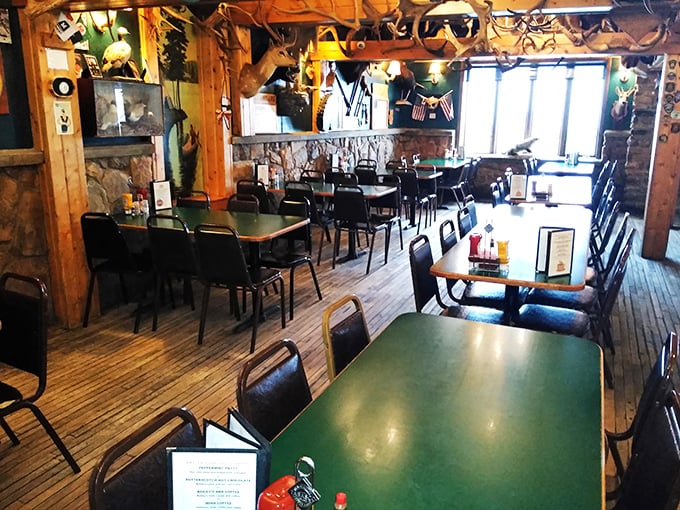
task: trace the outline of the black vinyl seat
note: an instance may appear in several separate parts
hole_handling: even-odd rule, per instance
[[[83,323],[83,328],[88,326],[95,281],[98,274],[103,273],[110,273],[118,275],[124,302],[128,302],[127,288],[125,284],[124,275],[132,274],[140,276],[151,274],[152,268],[151,256],[149,251],[133,252],[115,220],[108,213],[86,212],[81,217],[81,226],[87,262],[90,273]],[[142,298],[140,297],[137,309],[134,329],[134,333],[138,332],[141,315],[141,304]]]
[[[300,266],[307,265],[310,271],[318,298],[323,300],[317,277],[311,257],[311,236],[310,225],[308,224],[302,227],[272,240],[269,251],[261,254],[260,260],[263,267],[279,269],[289,269],[289,291],[290,295],[289,304],[289,315],[291,321],[294,317],[294,310],[295,270]],[[284,197],[279,204],[278,214],[292,216],[309,217],[310,203],[306,198],[302,201]],[[296,242],[303,242],[305,251],[301,251],[296,247]]]
[[[352,294],[344,297],[333,303],[324,310],[322,321],[322,332],[324,343],[329,381],[333,380],[371,341],[361,301],[358,296]],[[348,304],[351,308],[351,312],[343,313]]]
[[[332,265],[335,269],[336,255],[339,249],[341,232],[346,231],[351,236],[357,236],[359,232],[364,232],[371,237],[366,273],[369,275],[376,233],[380,231],[385,231],[384,265],[388,262],[389,249],[392,221],[384,222],[380,219],[370,218],[368,211],[368,205],[364,197],[363,191],[357,186],[337,186],[334,192],[334,220],[335,230]]]
[[[231,212],[246,212],[258,214],[261,211],[260,202],[256,195],[248,193],[235,193],[228,198],[227,205],[227,210]]]
[[[0,362],[37,379],[36,387],[30,394],[24,395],[18,388],[8,383],[0,381],[0,426],[10,439],[13,445],[18,445],[20,441],[15,433],[6,421],[6,417],[20,410],[30,410],[52,440],[75,473],[80,472],[80,468],[55,430],[36,403],[45,391],[47,383],[48,358],[47,347],[48,300],[45,286],[40,279],[13,273],[4,273],[0,278]],[[46,456],[48,451],[39,453]]]
[[[257,353],[247,361],[239,375],[236,393],[239,412],[270,442],[313,400],[300,354],[294,342],[288,338],[273,343]]]
[[[359,184],[358,177],[355,173],[341,172],[332,172],[331,182],[336,186],[355,186]]]
[[[373,185],[377,184],[377,172],[374,167],[370,167],[358,165],[353,169],[353,173],[357,176],[357,183],[361,185]]]
[[[204,440],[201,428],[193,414],[187,409],[174,407],[163,411],[108,449],[92,471],[89,481],[89,501],[91,510],[165,510],[170,507],[169,502],[167,455],[166,449],[170,447],[188,447],[199,448],[204,447]],[[147,445],[150,441],[154,442],[139,453],[140,446]],[[118,468],[120,462],[126,463]]]
[[[184,301],[189,303],[193,311],[195,309],[192,285],[192,280],[198,276],[198,267],[195,249],[187,224],[177,216],[158,214],[147,217],[147,231],[155,275],[155,283],[153,303],[153,319],[152,330],[157,331],[159,302],[163,283],[170,283],[173,277],[177,277],[183,280],[183,295]],[[169,285],[171,306],[175,307],[172,285]]]
[[[238,233],[231,227],[227,226],[203,224],[197,226],[194,231],[196,246],[199,262],[199,275],[204,287],[199,325],[198,344],[202,343],[203,339],[210,293],[212,287],[228,288],[232,297],[236,295],[237,290],[251,291],[253,298],[253,314],[250,353],[254,352],[260,318],[262,310],[262,295],[265,288],[270,285],[277,283],[281,285],[280,300],[282,329],[286,327],[285,314],[285,290],[284,280],[280,271],[262,267],[249,267],[246,260]]]
[[[444,302],[439,291],[438,278],[430,273],[430,269],[433,264],[432,252],[428,237],[424,235],[418,235],[411,242],[409,246],[409,257],[416,309],[417,313],[422,311],[435,297],[437,303],[442,310],[442,315],[462,318],[475,321],[499,324],[503,324],[503,312],[496,309],[472,306],[448,306]]]

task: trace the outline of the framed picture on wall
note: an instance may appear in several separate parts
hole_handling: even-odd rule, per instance
[[[83,54],[83,58],[84,62],[83,67],[83,74],[89,74],[89,77],[94,78],[102,78],[103,76],[96,56],[89,54]]]

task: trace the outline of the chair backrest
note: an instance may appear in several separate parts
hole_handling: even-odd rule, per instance
[[[654,408],[641,430],[638,443],[639,447],[632,455],[621,484],[621,494],[614,508],[620,510],[642,509],[649,510],[667,510],[676,509],[680,500],[680,430],[678,426],[680,418],[680,406],[677,395],[673,390],[667,404]]]
[[[286,216],[294,216],[310,218],[310,204],[308,199],[302,196],[298,199],[294,199],[285,195],[279,204],[278,214]],[[285,234],[274,239],[274,241],[279,239],[283,241],[304,241],[306,251],[311,252],[311,231],[310,224],[308,223],[303,227],[299,228]]]
[[[375,169],[370,167],[361,166],[357,165],[353,171],[357,178],[357,183],[363,185],[375,185],[377,181],[377,173]]]
[[[607,183],[603,192],[603,194],[599,202],[598,206],[593,213],[593,223],[599,227],[602,223],[602,219],[613,206],[615,199],[615,186],[614,181],[610,179]]]
[[[222,225],[200,224],[194,230],[195,243],[198,256],[201,281],[205,283],[224,286],[241,286],[252,287],[252,280],[248,270],[248,266],[237,231],[229,226]]]
[[[343,172],[332,172],[332,183],[337,186],[341,185],[348,186],[354,186],[358,185],[358,178],[356,174]]]
[[[639,401],[632,421],[631,428],[633,432],[631,448],[633,453],[637,450],[638,437],[654,407],[662,406],[666,402],[674,385],[672,378],[677,366],[679,351],[679,340],[677,334],[671,330],[667,336],[660,349],[656,359],[645,381]]]
[[[325,309],[322,319],[322,330],[327,362],[328,377],[331,382],[370,342],[370,336],[366,322],[362,304],[357,295],[348,295],[333,303]],[[352,311],[337,322],[333,322],[336,314],[348,304],[354,305]]]
[[[457,244],[458,239],[453,220],[447,219],[440,224],[439,231],[440,245],[442,254],[447,253],[451,248]],[[446,284],[450,294],[457,281],[451,278],[446,278]]]
[[[609,251],[609,255],[607,259],[607,262],[600,275],[601,281],[606,281],[614,266],[618,260],[620,255],[622,246],[627,233],[627,229],[630,213],[626,212],[619,224],[615,238]],[[632,241],[632,236],[629,240]]]
[[[386,170],[390,170],[392,171],[396,170],[405,169],[406,167],[402,162],[401,160],[391,160],[387,162],[385,166]]]
[[[396,193],[392,193],[372,200],[371,204],[373,207],[393,209],[395,213],[398,213],[401,205],[401,180],[398,175],[390,174],[382,174],[377,176],[377,184],[379,185],[392,186],[397,188]]]
[[[255,195],[259,201],[260,213],[273,213],[265,185],[261,182],[253,179],[242,179],[238,181],[237,180],[236,193],[240,194],[241,193]]]
[[[156,270],[163,272],[189,276],[198,274],[196,254],[187,224],[180,217],[169,215],[158,214],[147,217],[147,232],[154,266]]]
[[[377,161],[374,159],[366,158],[363,158],[359,159],[356,166],[358,167],[362,166],[376,170],[377,168]]]
[[[336,227],[341,227],[347,224],[368,224],[368,211],[367,204],[364,198],[363,191],[357,186],[337,186],[334,191],[334,216]]]
[[[502,203],[502,198],[501,191],[497,182],[495,182],[490,184],[490,190],[491,194],[492,206],[495,207]]]
[[[308,183],[312,182],[323,183],[325,182],[325,177],[323,172],[317,171],[306,170],[301,173],[300,181]]]
[[[201,429],[194,415],[188,409],[172,407],[154,417],[124,439],[107,450],[93,471],[89,481],[89,501],[91,510],[165,510],[169,508],[167,479],[168,475],[166,447],[204,447],[204,441]],[[109,470],[128,459],[133,455],[132,459],[109,476]],[[152,441],[140,454],[134,453]]]
[[[239,376],[237,386],[237,403],[240,412],[264,437],[270,441],[282,431],[312,400],[311,394],[300,354],[294,342],[288,338],[274,343],[257,353],[245,364]],[[257,374],[251,375],[257,368]]]
[[[81,217],[81,226],[88,267],[91,271],[100,262],[107,261],[112,270],[120,269],[133,270],[137,267],[129,249],[127,242],[115,220],[108,213],[86,212]]]
[[[474,228],[473,219],[469,209],[467,206],[465,206],[457,211],[457,221],[459,234],[461,238],[466,235]]]
[[[8,272],[0,275],[0,361],[19,370],[32,374],[38,378],[37,388],[32,396],[25,396],[24,400],[34,402],[44,392],[47,376],[47,315],[48,311],[47,294],[44,283],[38,278]]]
[[[240,212],[259,213],[261,210],[259,199],[254,195],[249,193],[235,193],[229,197],[227,204],[227,210],[231,212]]]
[[[183,195],[178,197],[177,204],[181,207],[188,207],[211,210],[211,200],[209,195],[207,192],[200,190],[191,190]]]
[[[316,207],[314,193],[309,183],[292,181],[285,184],[285,197],[298,201],[302,201],[305,200],[310,203],[310,212],[309,216],[311,224],[321,225],[321,220],[318,209]]]
[[[418,235],[409,243],[409,257],[416,309],[417,312],[422,312],[422,309],[435,297],[438,303],[442,308],[446,308],[442,301],[439,291],[438,284],[435,276],[430,273],[430,269],[433,264],[433,258],[431,248],[427,235]]]
[[[411,169],[399,169],[392,173],[400,178],[402,196],[407,197],[410,199],[414,199],[418,197],[419,193],[419,186],[416,171]]]
[[[601,238],[600,245],[602,252],[608,244],[613,231],[616,224],[618,215],[620,208],[620,201],[615,201],[611,209],[606,217],[602,218],[603,223],[603,227],[601,233]]]

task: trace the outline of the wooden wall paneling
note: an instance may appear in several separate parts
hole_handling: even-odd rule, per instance
[[[227,167],[225,160],[225,145],[227,141],[225,122],[216,112],[221,112],[222,95],[228,93],[225,84],[229,77],[224,75],[227,71],[225,63],[223,67],[223,56],[214,39],[208,36],[205,31],[197,30],[198,60],[201,64],[198,68],[198,77],[201,100],[200,125],[200,153],[203,171],[203,189],[215,200],[227,197],[226,182],[231,182],[231,169]]]
[[[250,108],[251,100],[242,98],[238,84],[238,80],[241,67],[246,63],[252,63],[250,35],[250,30],[242,27],[236,27],[234,37],[237,37],[244,49],[244,52],[237,48],[231,52],[230,61],[230,84],[232,108],[233,112],[232,117],[232,131],[234,136],[247,136],[252,134],[250,124]]]
[[[677,76],[680,69],[680,54],[666,54],[664,61],[664,66],[659,85],[660,89],[655,126],[656,135],[654,139],[650,164],[650,173],[645,210],[642,250],[642,256],[649,259],[658,260],[665,258],[668,243],[669,231],[673,221],[680,182],[680,103],[675,103],[674,96],[680,88],[680,81]]]
[[[45,219],[51,279],[50,293],[57,319],[67,327],[74,327],[81,322],[86,294],[87,280],[89,275],[85,260],[80,223],[80,215],[88,209],[87,189],[80,119],[77,95],[59,100],[70,102],[73,134],[60,134],[55,115],[55,102],[57,98],[48,92],[49,83],[55,76],[67,76],[75,82],[75,55],[71,45],[66,46],[56,36],[54,30],[56,15],[44,14],[31,20],[20,10],[20,20],[32,126],[35,148],[44,152],[44,164],[39,166],[40,183]],[[69,69],[53,69],[48,65],[46,47],[54,39],[54,47],[65,54]]]

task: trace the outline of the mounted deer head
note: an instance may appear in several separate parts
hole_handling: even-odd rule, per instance
[[[288,49],[295,44],[297,37],[291,42],[286,44],[281,36],[275,35],[276,39],[275,43],[270,42],[269,48],[262,57],[256,64],[245,64],[240,71],[239,78],[239,89],[242,96],[246,98],[253,97],[270,77],[277,67],[292,67],[297,65],[297,61],[288,53]]]
[[[628,112],[628,98],[638,90],[638,86],[636,83],[634,86],[626,90],[619,86],[617,86],[615,90],[618,97],[613,104],[610,113],[613,119],[618,122],[625,118]]]

